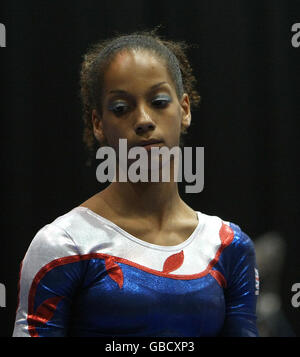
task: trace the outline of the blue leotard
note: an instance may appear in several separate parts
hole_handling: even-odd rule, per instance
[[[177,246],[162,246],[149,243],[131,235],[112,222],[83,207],[77,207],[41,229],[33,239],[22,262],[19,286],[19,299],[13,336],[55,337],[60,336],[163,336],[176,337],[225,336],[258,336],[256,325],[256,303],[258,292],[258,273],[256,267],[253,242],[237,225],[226,222],[215,216],[210,216],[197,211],[198,225],[190,237]]]

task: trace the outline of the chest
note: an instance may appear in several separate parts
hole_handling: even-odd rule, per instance
[[[137,238],[146,242],[153,244],[164,246],[172,246],[181,244],[184,241],[189,238],[196,228],[199,221],[194,220],[179,222],[169,222],[163,229],[159,229],[152,225],[147,219],[141,220],[127,220],[122,218],[114,219],[114,223],[124,231]]]
[[[74,309],[72,326],[75,326],[71,334],[106,336],[112,335],[117,336],[216,336],[223,326],[225,313],[225,304],[223,290],[212,276],[208,275],[195,279],[176,279],[162,276],[157,272],[144,271],[136,267],[118,263],[119,271],[119,280],[117,270],[114,274],[95,274],[95,266],[91,276],[86,278],[86,287],[80,291],[74,303]],[[120,280],[120,270],[123,274]]]

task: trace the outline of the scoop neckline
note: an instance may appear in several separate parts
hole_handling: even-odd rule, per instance
[[[116,230],[124,236],[134,242],[140,245],[153,249],[166,251],[170,251],[181,250],[191,243],[199,232],[203,225],[201,225],[201,212],[195,210],[198,219],[198,223],[194,230],[189,237],[179,244],[167,246],[159,245],[147,242],[139,238],[134,236],[128,232],[123,229],[115,223],[106,218],[105,218],[93,211],[87,207],[82,206],[74,207],[74,210],[83,211],[106,224],[110,226]]]

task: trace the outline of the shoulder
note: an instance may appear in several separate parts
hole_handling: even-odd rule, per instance
[[[64,244],[75,245],[74,240],[71,233],[70,228],[79,223],[80,217],[76,209],[72,209],[72,210],[58,217],[51,222],[43,226],[36,234],[31,242],[30,246],[47,246],[47,249],[51,248],[57,248]]]
[[[235,252],[242,254],[245,253],[249,253],[254,254],[254,245],[252,240],[249,235],[244,232],[238,224],[232,222],[215,215],[211,215],[200,213],[203,221],[203,230],[207,236],[212,237],[217,237],[216,239],[219,241],[220,247],[223,251],[226,247],[226,251]]]
[[[71,211],[57,218],[53,221],[40,228],[33,238],[27,250],[22,263],[23,268],[26,267],[30,270],[30,274],[33,274],[38,271],[41,267],[46,265],[53,261],[60,259],[65,256],[78,255],[78,248],[72,236],[68,233],[67,228],[74,218],[74,213]]]
[[[110,222],[85,207],[78,206],[66,213],[58,217],[50,223],[41,228],[34,237],[29,248],[34,249],[51,251],[53,256],[76,254],[80,255],[87,254],[103,243],[107,243],[112,238],[112,226]]]
[[[42,227],[35,235],[30,243],[28,248],[22,261],[22,271],[27,270],[27,275],[34,276],[41,268],[59,261],[68,257],[73,257],[71,259],[82,256],[88,252],[93,251],[94,247],[101,242],[101,237],[103,237],[104,223],[100,221],[98,222],[95,217],[87,213],[87,209],[80,207],[77,207],[58,217],[51,222]]]
[[[239,252],[241,254],[249,254],[254,255],[255,253],[254,245],[253,241],[249,236],[249,235],[242,230],[240,226],[232,222],[228,222],[229,227],[231,228],[234,234],[234,237],[231,244],[232,250]]]
[[[259,281],[258,272],[256,264],[255,250],[253,241],[237,224],[223,219],[219,217],[206,216],[206,225],[210,226],[211,233],[213,229],[218,230],[219,241],[214,259],[212,260],[211,265],[223,276],[227,286],[234,295],[233,296],[242,295],[238,291],[245,291],[242,289],[250,289],[253,293],[253,295],[257,295],[259,290]],[[211,235],[208,241],[212,241]]]

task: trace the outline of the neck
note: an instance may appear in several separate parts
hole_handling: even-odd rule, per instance
[[[198,222],[197,216],[193,209],[186,204],[181,198],[178,192],[178,188],[176,183],[125,183],[113,182],[104,190],[99,193],[101,197],[100,202],[102,209],[109,211],[108,219],[119,223],[119,220],[133,223],[140,229],[147,231],[156,232],[171,231],[175,229],[174,227],[181,227],[192,226],[195,230],[195,219]]]
[[[110,208],[118,215],[125,217],[136,219],[147,216],[154,224],[160,227],[168,220],[178,217],[183,214],[187,215],[191,213],[191,209],[181,198],[178,191],[178,182],[174,178],[174,172],[178,172],[174,168],[174,163],[171,159],[170,180],[163,182],[161,174],[161,168],[160,166],[159,182],[151,182],[151,179],[146,182],[131,182],[130,180],[125,182],[120,182],[118,169],[115,179],[106,189],[101,192],[102,197]],[[149,178],[151,176],[149,171]]]
[[[125,212],[127,216],[131,216],[148,215],[161,217],[166,216],[168,212],[170,213],[176,209],[182,202],[178,192],[178,186],[176,182],[168,182],[146,183],[140,182],[136,183],[126,182],[113,182],[106,190],[106,194],[110,196],[112,200],[117,199],[119,208]]]

